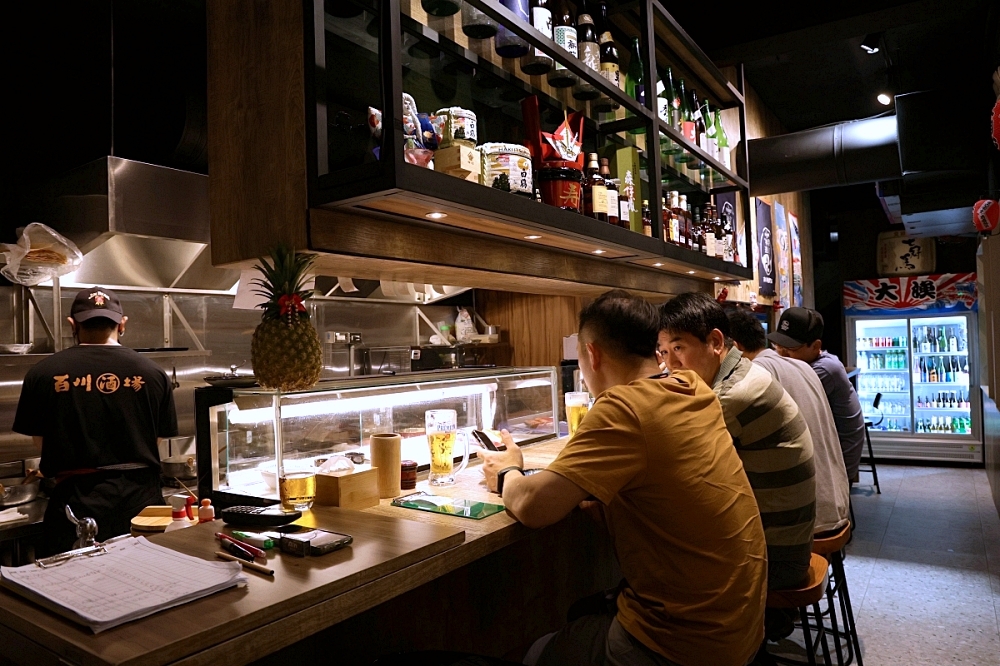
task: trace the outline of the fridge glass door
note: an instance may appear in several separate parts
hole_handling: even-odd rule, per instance
[[[865,419],[873,422],[873,430],[901,432],[912,432],[910,393],[909,342],[907,319],[871,319],[855,320],[855,335],[856,365],[859,370],[858,391]],[[877,410],[874,404],[877,394],[882,394]]]
[[[915,432],[938,435],[966,435],[972,433],[970,382],[970,365],[968,319],[964,316],[942,316],[911,319],[913,405]]]

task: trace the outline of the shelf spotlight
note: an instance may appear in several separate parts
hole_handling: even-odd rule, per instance
[[[543,237],[540,235],[528,235],[524,236],[524,239],[531,240],[535,240],[540,239]]]
[[[607,250],[600,249],[596,249],[591,253],[598,255],[604,254],[606,251]]]
[[[690,275],[692,275],[696,273],[696,271],[694,270],[690,270],[686,272]]]
[[[892,97],[885,93],[881,93],[877,95],[877,101],[881,104],[885,106],[889,106],[892,102]]]
[[[657,262],[652,265],[655,267],[661,267],[664,265],[660,262]]]
[[[713,279],[716,281],[720,280],[722,278],[718,276],[715,276]]]
[[[425,215],[427,218],[436,220],[445,218],[447,215],[446,213],[436,212],[432,212]]]
[[[866,51],[869,55],[878,53],[880,49],[879,45],[881,35],[878,33],[867,34],[861,45],[861,48]]]

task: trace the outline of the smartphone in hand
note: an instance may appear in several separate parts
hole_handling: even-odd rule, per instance
[[[499,450],[486,433],[480,430],[474,430],[473,434],[479,442],[483,448],[492,451],[499,451]]]

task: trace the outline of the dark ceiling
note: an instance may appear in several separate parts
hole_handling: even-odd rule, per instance
[[[789,131],[871,116],[888,110],[876,101],[877,94],[889,89],[889,62],[895,94],[937,88],[956,96],[956,104],[964,103],[972,89],[975,95],[989,95],[992,60],[998,52],[1000,3],[989,0],[921,0],[913,3],[887,0],[849,0],[838,2],[810,2],[807,11],[789,11],[789,5],[774,3],[744,3],[706,12],[704,3],[671,3],[669,11],[718,65],[743,62],[749,83]],[[870,56],[860,46],[866,35],[874,33],[883,34],[883,49]]]

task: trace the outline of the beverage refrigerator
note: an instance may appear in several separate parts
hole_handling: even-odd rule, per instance
[[[981,404],[978,386],[976,274],[946,274],[914,277],[896,277],[846,282],[844,288],[848,349],[848,364],[858,367],[857,388],[866,420],[876,423],[870,430],[875,457],[938,461],[956,461],[979,463],[983,461]],[[873,402],[879,393],[882,398],[877,410]]]

